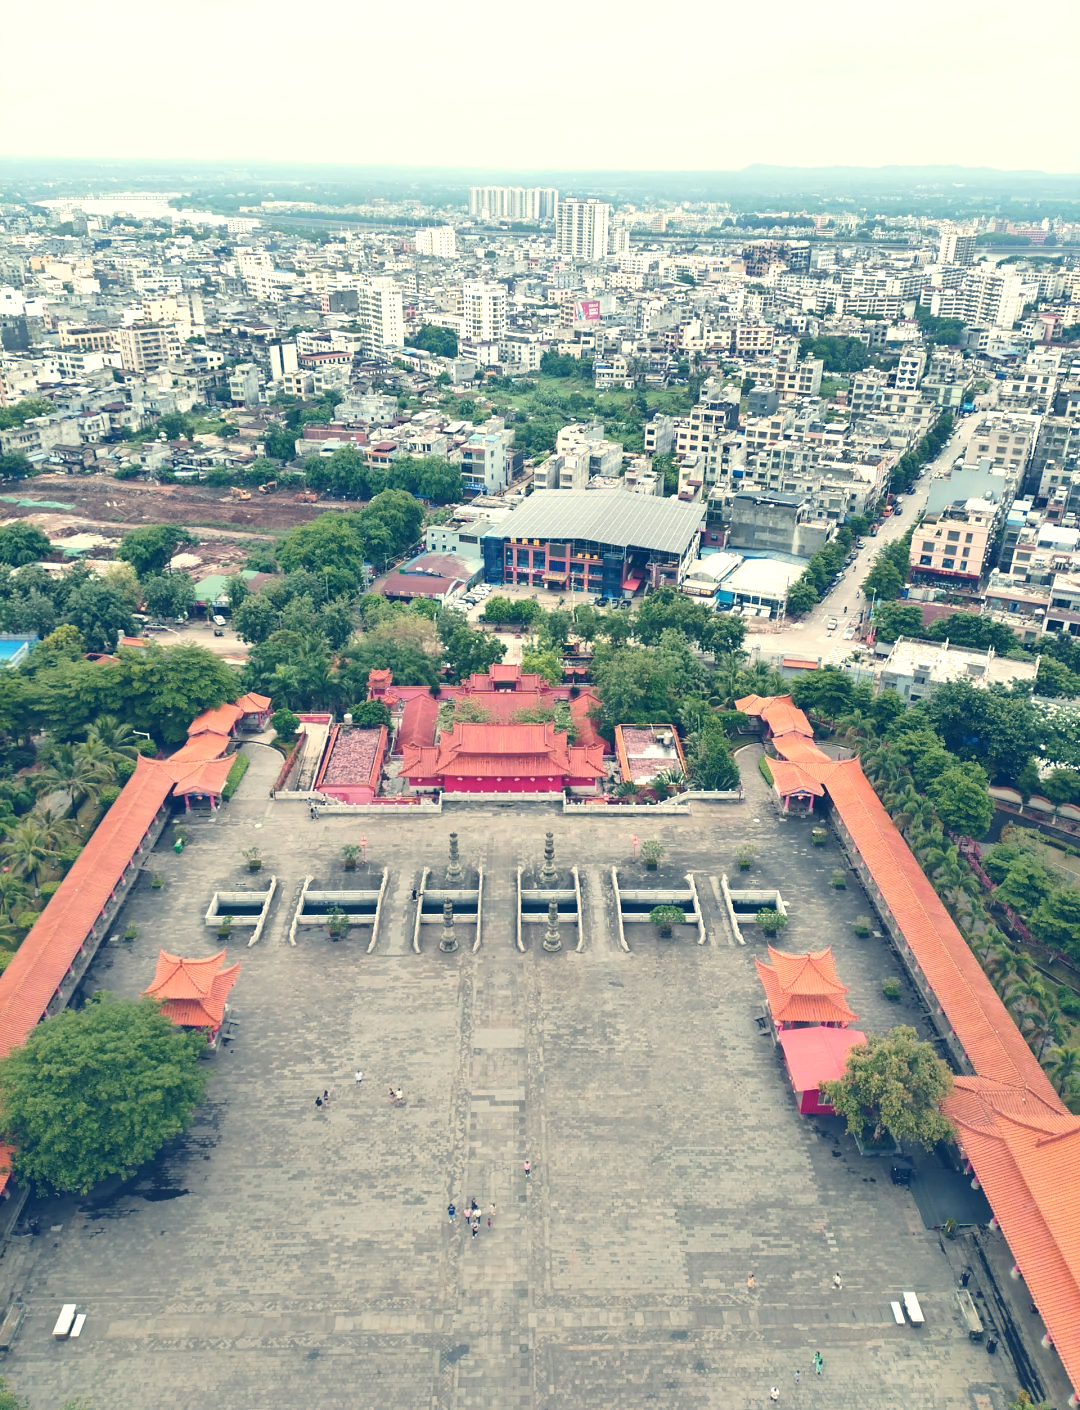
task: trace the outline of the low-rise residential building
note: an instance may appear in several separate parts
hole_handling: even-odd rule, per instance
[[[984,688],[995,683],[1010,686],[1018,683],[1033,684],[1038,670],[1038,660],[1014,660],[996,655],[993,649],[978,651],[954,646],[947,642],[930,642],[900,636],[893,645],[881,669],[879,688],[895,690],[908,706],[928,697],[943,683],[964,679]]]

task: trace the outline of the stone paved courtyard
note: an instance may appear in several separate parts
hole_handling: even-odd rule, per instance
[[[751,839],[760,852],[747,882],[779,887],[792,916],[784,948],[833,946],[862,1028],[923,1021],[909,988],[898,1005],[881,996],[881,979],[900,970],[881,939],[856,940],[849,922],[869,911],[861,892],[829,888],[840,853],[811,848],[805,824],[778,822],[750,760],[745,805],[699,805],[692,820],[566,818],[548,807],[448,808],[441,819],[327,817],[311,823],[303,807],[269,800],[270,751],[258,750],[237,798],[215,819],[199,817],[180,857],[168,828],[148,867],[165,877],[160,892],[141,879],[116,929],[137,925],[139,938],[103,946],[86,985],[134,995],[150,981],[158,948],[199,956],[220,948],[201,918],[215,889],[251,885],[239,852],[257,842],[280,888],[263,939],[250,950],[240,933],[227,947],[243,964],[232,998],[240,1027],[215,1058],[208,1100],[188,1134],[128,1187],[36,1206],[44,1234],[20,1242],[28,1312],[3,1372],[37,1410],[83,1394],[100,1410],[424,1407],[553,1410],[765,1406],[774,1383],[784,1403],[843,1410],[1002,1410],[1016,1387],[1008,1361],[968,1342],[952,1297],[955,1280],[935,1235],[879,1163],[861,1160],[837,1122],[798,1117],[771,1041],[756,1029],[755,927],[738,947],[716,903],[712,879],[733,871],[735,846]],[[629,955],[619,945],[609,869],[647,881],[631,860],[630,834],[663,840],[670,864],[696,873],[710,943],[657,941],[648,925],[628,926]],[[540,863],[545,828],[554,830],[561,876],[580,867],[585,929],[583,953],[514,949],[515,868]],[[428,865],[438,886],[452,828],[467,867],[485,867],[484,946],[441,955],[438,926],[422,926],[423,953],[413,954],[411,891]],[[366,955],[368,929],[334,945],[320,928],[287,935],[302,880],[364,887],[385,865],[391,873],[377,949]],[[79,1342],[55,1343],[49,1334],[61,1302],[76,1301],[89,1317]],[[926,1327],[896,1327],[888,1303],[907,1287],[918,1290]],[[371,872],[343,873],[339,847],[366,834]],[[475,1196],[485,1215],[477,1239],[445,1209]],[[391,1082],[405,1089],[403,1110],[385,1100]],[[313,1107],[324,1086],[334,1091],[328,1114]]]

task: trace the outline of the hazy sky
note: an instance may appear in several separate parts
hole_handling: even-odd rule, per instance
[[[870,0],[839,6],[782,0],[765,3],[614,4],[609,0],[558,0],[526,6],[479,0],[465,6],[418,0],[378,5],[339,0],[281,7],[251,0],[57,0],[49,9],[46,47],[9,56],[0,90],[0,150],[11,155],[317,160],[418,165],[634,169],[734,169],[756,162],[809,166],[945,163],[1068,172],[1080,171],[1080,149],[1068,55],[1078,53],[1080,6],[1075,0],[1045,0],[1034,6],[912,0],[901,6]]]

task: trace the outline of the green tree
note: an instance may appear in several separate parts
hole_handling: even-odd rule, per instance
[[[981,837],[989,827],[993,816],[993,804],[988,792],[985,772],[976,763],[955,764],[930,784],[928,791],[942,821],[946,827],[974,838]]]
[[[908,715],[913,727],[926,723],[940,736],[946,748],[962,759],[972,759],[981,764],[993,782],[1012,782],[1045,738],[1037,714],[1023,689],[1014,690],[995,683],[986,688],[978,687],[965,678],[940,685],[931,696],[912,708]]]
[[[730,752],[730,748],[723,729],[711,725],[690,736],[687,754],[687,764],[690,777],[695,787],[704,790],[734,790],[739,786],[740,776],[738,767]]]
[[[0,528],[0,564],[22,566],[47,558],[52,551],[52,543],[42,530],[24,521],[17,521]]]
[[[60,744],[52,746],[45,766],[35,779],[40,794],[64,791],[70,796],[75,807],[89,799],[96,799],[102,788],[114,781],[114,770],[97,758],[70,744]]]
[[[789,587],[786,603],[786,609],[789,614],[801,615],[811,610],[820,599],[820,595],[813,582],[804,574]]]
[[[1074,960],[1080,957],[1080,887],[1065,887],[1046,896],[1030,916],[1028,923],[1032,933],[1037,940],[1053,949],[1061,951]]]
[[[290,741],[295,735],[300,723],[299,717],[292,711],[286,708],[275,711],[270,722],[277,738]]]
[[[144,603],[147,611],[154,617],[185,618],[196,599],[196,588],[190,577],[180,572],[150,575],[144,578],[142,584]]]
[[[37,890],[49,873],[57,867],[59,856],[55,841],[39,823],[28,817],[9,831],[0,847],[0,853],[15,876],[26,880]]]
[[[365,549],[360,512],[330,512],[291,531],[278,545],[277,556],[280,565],[288,574],[303,569],[325,577],[329,594],[336,596],[354,591],[363,580]]]
[[[502,660],[506,653],[506,645],[491,634],[469,627],[463,620],[453,621],[460,614],[443,612],[439,620],[439,635],[443,643],[445,659],[456,680],[461,681],[476,673],[483,673]]]
[[[874,626],[877,639],[883,642],[894,642],[899,636],[920,638],[924,636],[923,622],[921,610],[916,606],[892,602],[882,602],[876,607],[874,615]]]
[[[251,646],[264,641],[278,628],[280,614],[268,596],[262,593],[247,596],[234,609],[231,619],[232,628],[242,640]]]
[[[149,652],[121,650],[119,662],[94,667],[98,709],[113,706],[135,729],[142,730],[167,743],[180,743],[187,738],[187,727],[197,715],[238,697],[241,687],[237,673],[212,651],[193,643],[184,642],[168,647],[156,647]]]
[[[1020,643],[1014,632],[1005,624],[996,622],[975,612],[958,612],[931,622],[924,634],[927,639],[939,641],[948,640],[951,644],[984,651],[992,647],[996,653],[1004,655],[1016,650]]]
[[[119,636],[133,634],[135,625],[128,604],[121,592],[100,579],[87,578],[69,594],[63,612],[63,620],[78,630],[89,652],[108,653],[115,650]]]
[[[414,347],[439,357],[456,358],[458,351],[458,337],[454,330],[425,323],[415,335],[405,339],[406,346]]]
[[[358,727],[375,728],[382,726],[389,727],[393,721],[389,708],[380,700],[364,700],[354,705],[351,710],[354,725]]]
[[[552,685],[560,684],[563,677],[563,664],[557,653],[552,651],[526,649],[522,653],[521,667],[523,673],[531,673],[540,675]]]
[[[181,545],[195,545],[199,540],[188,530],[178,525],[168,524],[135,529],[124,535],[116,552],[117,557],[132,564],[140,579],[148,575],[162,573]]]
[[[1053,889],[1053,883],[1043,864],[1034,855],[1025,853],[1017,857],[1010,865],[1004,879],[994,892],[994,901],[1010,906],[1024,916],[1031,916],[1050,895]]]
[[[881,1144],[887,1131],[896,1141],[918,1141],[926,1148],[955,1136],[952,1125],[939,1109],[953,1088],[952,1075],[947,1065],[937,1056],[931,1043],[919,1040],[915,1028],[900,1025],[883,1036],[868,1034],[866,1042],[849,1050],[844,1074],[838,1080],[822,1084],[823,1096],[846,1121],[850,1134]]]
[[[247,582],[241,574],[237,573],[229,577],[225,584],[225,594],[228,599],[230,608],[234,611],[250,593]]]
[[[205,1036],[176,1027],[152,999],[125,1000],[99,991],[80,1013],[69,1009],[31,1030],[25,1042],[0,1061],[0,1119],[5,1139],[15,1147],[15,1168],[20,1178],[46,1188],[85,1194],[109,1175],[129,1175],[186,1127],[206,1088],[206,1070],[200,1062]]]
[[[37,473],[33,463],[23,454],[16,452],[0,453],[0,478],[5,479],[31,477]]]
[[[879,558],[862,583],[862,590],[867,599],[873,600],[876,595],[879,600],[890,602],[898,598],[904,582],[903,574],[892,562],[884,558]]]

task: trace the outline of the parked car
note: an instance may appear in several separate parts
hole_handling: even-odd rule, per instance
[[[835,630],[838,625],[838,620],[834,617],[830,617],[827,622],[827,628],[830,630]]]

